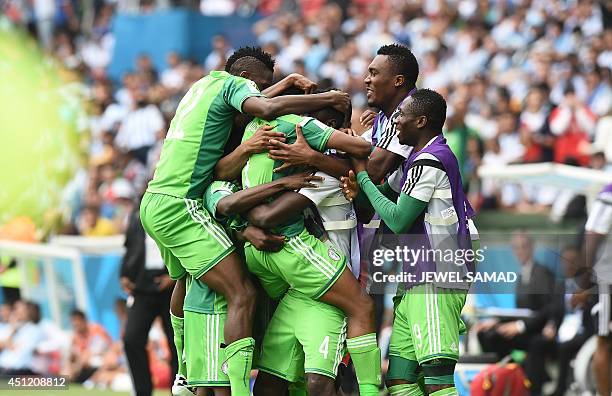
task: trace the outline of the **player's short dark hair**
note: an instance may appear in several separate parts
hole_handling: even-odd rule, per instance
[[[409,108],[416,116],[427,116],[428,124],[429,129],[437,131],[441,131],[445,122],[447,106],[444,98],[438,92],[428,89],[418,89],[410,96],[412,100],[409,103]]]
[[[83,320],[86,320],[86,316],[84,312],[80,310],[76,309],[73,309],[70,315],[73,318],[79,318]]]
[[[419,73],[419,67],[416,58],[409,48],[400,44],[388,44],[390,45],[385,45],[379,48],[377,55],[389,56],[389,61],[392,66],[395,73],[403,75],[405,78],[408,86],[415,86]]]
[[[228,59],[225,66],[225,71],[234,75],[238,75],[241,71],[257,69],[263,66],[271,72],[274,71],[275,62],[271,55],[265,52],[259,47],[245,46],[247,47],[242,47],[235,51]]]
[[[313,117],[318,119],[335,120],[336,122],[336,128],[341,128],[350,127],[350,121],[352,113],[352,107],[349,103],[349,109],[344,113],[338,110],[333,107],[327,107],[312,113]],[[331,87],[324,89],[317,89],[314,93],[322,93],[334,90],[338,90],[337,88]]]

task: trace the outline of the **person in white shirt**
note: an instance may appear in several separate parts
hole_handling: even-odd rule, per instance
[[[144,164],[147,165],[147,155],[149,150],[155,143],[157,134],[164,128],[165,124],[161,111],[154,105],[148,103],[144,95],[139,91],[135,91],[134,96],[134,103],[131,111],[125,117],[120,127],[115,140],[116,146],[125,151],[132,151],[133,155]]]

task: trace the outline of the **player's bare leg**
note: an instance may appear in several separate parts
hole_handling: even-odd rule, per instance
[[[225,353],[224,369],[230,380],[232,396],[246,396],[250,394],[249,382],[255,341],[251,336],[252,330],[252,324],[256,303],[256,290],[249,278],[238,254],[233,251],[198,279],[215,291],[223,295],[227,301],[227,318],[224,327]]]
[[[598,394],[603,395],[607,395],[611,394],[610,366],[611,362],[611,340],[607,337],[598,336],[597,339],[597,347],[594,354],[593,359]]]
[[[226,344],[230,344],[237,340],[251,336],[252,321],[255,309],[256,301],[256,290],[247,275],[246,270],[238,254],[234,252],[226,257],[199,278],[203,282],[212,289],[221,294],[226,298],[228,307],[227,317],[224,330],[224,337]]]
[[[358,282],[348,268],[345,268],[342,274],[330,289],[319,300],[337,307],[344,312],[348,320],[348,329],[347,348],[353,361],[359,385],[359,393],[363,396],[369,396],[378,395],[378,388],[381,382],[381,355],[377,343],[375,330],[374,305],[373,301],[361,288]]]
[[[335,380],[330,377],[325,376],[311,373],[306,373],[306,383],[309,395],[334,396],[342,396],[343,394],[339,388],[337,391]]]
[[[199,387],[197,388],[196,389],[196,396],[231,396],[230,389],[229,387],[216,387],[212,388],[206,387]]]
[[[187,373],[186,366],[183,355],[184,345],[184,318],[183,305],[186,293],[186,277],[176,281],[171,297],[170,304],[170,313],[172,329],[173,329],[175,347],[177,351],[178,369],[172,387],[172,394],[176,396],[188,395],[192,393],[187,386]]]
[[[342,310],[347,317],[348,323],[347,337],[352,338],[375,332],[374,307],[373,300],[361,288],[355,277],[348,268],[345,268],[342,274],[334,284],[319,300],[326,303],[334,306]]]
[[[288,382],[281,378],[259,370],[254,386],[253,391],[253,396],[269,396],[286,395],[288,391]]]

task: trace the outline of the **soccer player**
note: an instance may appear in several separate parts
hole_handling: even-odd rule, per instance
[[[612,252],[610,235],[612,231],[612,184],[608,184],[599,194],[590,211],[585,228],[585,238],[583,250],[583,256],[586,264],[581,275],[581,286],[588,289],[593,281],[597,283],[599,295],[598,329],[597,348],[593,357],[597,390],[600,395],[610,395],[612,391],[610,376],[610,364],[612,360],[612,335],[610,330],[611,326],[612,305],[611,301],[612,289]]]
[[[391,44],[380,47],[376,55],[368,67],[368,74],[364,80],[368,106],[380,109],[374,119],[372,127],[361,136],[371,142],[374,147],[373,151],[368,162],[368,174],[375,183],[379,183],[391,172],[395,171],[410,154],[412,147],[401,143],[398,138],[394,121],[398,116],[402,102],[416,90],[416,83],[419,72],[418,62],[408,47],[398,44]]]
[[[361,395],[377,394],[380,381],[380,353],[374,332],[373,307],[371,299],[361,291],[358,283],[346,265],[346,258],[334,246],[326,245],[306,231],[302,212],[273,230],[286,237],[286,244],[279,253],[261,252],[251,246],[244,246],[248,269],[255,274],[268,294],[275,299],[284,294],[288,286],[310,299],[324,302],[342,310],[348,318],[348,337],[347,344],[355,364]],[[366,157],[370,150],[370,145],[364,140],[333,129],[316,120],[325,117],[317,113],[310,114],[318,119],[307,118],[292,115],[278,118],[272,122],[276,130],[284,133],[288,143],[305,140],[310,146],[320,151],[331,148],[340,150],[359,157]],[[292,170],[285,168],[280,172],[273,172],[283,164],[272,159],[266,154],[259,154],[250,157],[243,171],[243,187],[261,184]],[[245,131],[245,139],[255,129],[265,123],[261,120],[255,119]],[[309,341],[305,353],[319,354],[317,349],[326,338],[324,334],[313,352],[314,341]],[[277,357],[274,367],[265,367],[273,371],[280,361]],[[321,334],[312,332],[313,338]],[[330,374],[331,369],[327,368],[326,373]]]
[[[224,358],[221,353],[220,346],[225,343],[223,333],[227,316],[227,302],[225,298],[211,289],[202,281],[196,279],[191,281],[184,302],[185,354],[188,384],[198,388],[198,393],[209,389],[216,396],[229,395],[230,380],[223,370]],[[275,245],[268,244],[262,232],[253,226],[249,226],[237,215],[283,191],[293,190],[308,186],[313,186],[312,182],[319,178],[304,173],[290,176],[250,189],[240,191],[235,184],[223,181],[215,181],[210,184],[205,192],[204,205],[211,215],[224,226],[229,235],[234,235],[241,240],[251,240],[263,249],[277,249]]]
[[[269,119],[298,111],[311,111],[328,106],[348,107],[348,95],[336,91],[305,96],[301,95],[266,98],[259,90],[271,84],[274,62],[269,55],[259,49],[247,47],[239,50],[230,57],[225,71],[214,71],[194,84],[183,98],[170,125],[153,179],[149,184],[141,205],[141,217],[144,228],[158,245],[172,279],[181,279],[188,274],[201,281],[227,299],[228,311],[224,335],[227,345],[224,352],[233,395],[249,395],[249,375],[254,343],[250,333],[255,305],[255,291],[242,266],[240,258],[234,251],[233,243],[222,228],[201,205],[206,187],[211,183],[215,165],[221,157],[230,133],[234,116],[240,112]]]
[[[357,175],[352,171],[342,181],[347,199],[352,200],[360,189],[389,229],[396,234],[410,234],[418,238],[418,245],[409,247],[422,250],[421,243],[429,249],[441,249],[441,244],[456,249],[472,249],[468,221],[473,212],[463,193],[457,161],[443,138],[442,129],[446,114],[446,102],[437,92],[421,88],[404,101],[395,120],[400,143],[414,147],[414,152],[405,163],[401,187],[388,182],[377,188],[366,172],[367,164],[363,161],[353,161]],[[415,275],[415,281],[401,286],[406,289],[395,309],[395,315],[389,349],[390,363],[387,379],[387,385],[391,395],[418,395],[422,393],[417,382],[420,370],[424,372],[427,394],[436,396],[457,395],[453,378],[454,369],[458,356],[459,334],[466,329],[459,315],[465,302],[468,284],[455,282],[447,286],[421,281],[423,273],[449,270],[456,271],[464,278],[470,266],[425,259],[414,263],[404,263],[404,271]],[[394,191],[400,194],[395,203],[386,196],[393,196]]]

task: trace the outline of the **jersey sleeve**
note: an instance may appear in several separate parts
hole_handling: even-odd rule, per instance
[[[400,113],[396,110],[392,115],[390,120],[386,124],[384,128],[380,132],[380,137],[377,142],[376,147],[378,147],[392,152],[405,158],[409,158],[408,157],[412,151],[412,146],[404,145],[400,143],[398,138],[394,120],[398,115]]]
[[[439,161],[423,156],[418,156],[409,168],[407,177],[402,188],[402,193],[424,202],[429,202],[437,185],[441,179],[447,177],[446,173],[442,165]]]
[[[585,226],[586,231],[607,235],[612,231],[612,201],[608,202],[607,200],[597,199],[593,204]]]
[[[229,182],[223,181],[213,181],[208,187],[205,192],[204,201],[204,205],[213,218],[219,220],[224,220],[224,217],[217,214],[216,210],[218,202],[222,199],[240,190],[235,184]]]
[[[364,132],[360,135],[362,138],[370,143],[372,143],[372,133],[373,129],[371,126],[369,129]]]
[[[314,149],[320,152],[323,152],[331,135],[334,131],[334,129],[313,118],[305,117],[300,124],[302,127],[302,132],[309,145]]]
[[[223,98],[227,104],[239,111],[242,112],[242,105],[244,101],[250,97],[260,96],[264,96],[259,90],[253,81],[240,77],[233,76],[227,80],[223,88]]]
[[[306,197],[317,206],[328,198],[338,196],[343,198],[343,196],[340,187],[340,182],[335,178],[323,172],[316,172],[315,176],[323,177],[324,181],[312,181],[313,184],[317,185],[317,187],[306,187],[299,190],[298,193]]]

